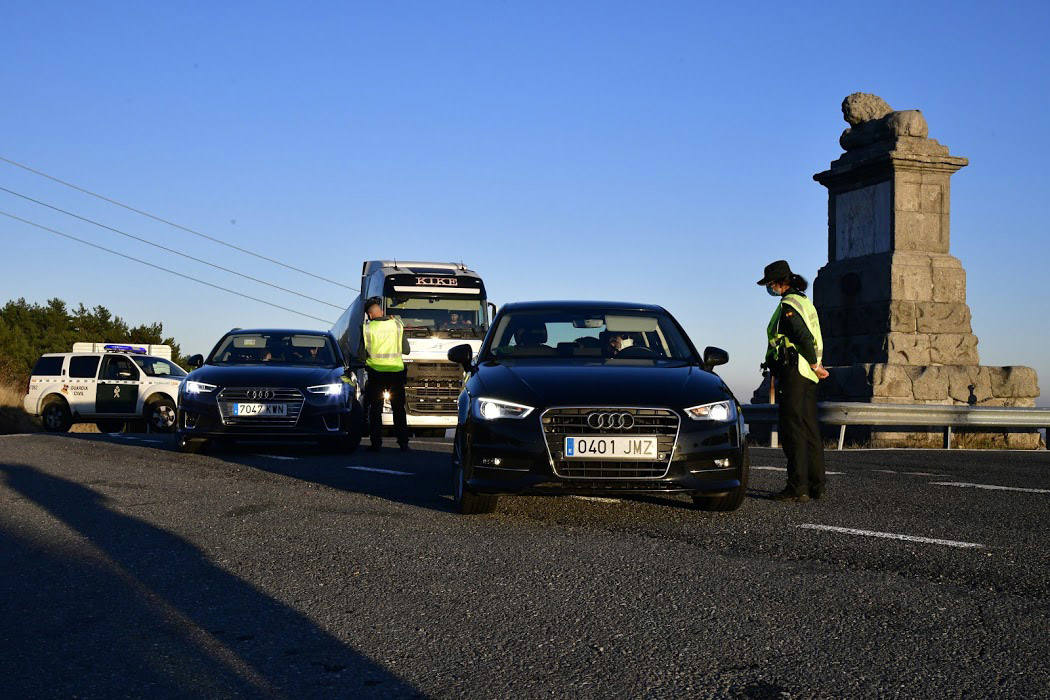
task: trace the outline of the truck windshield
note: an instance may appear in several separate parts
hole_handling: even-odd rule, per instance
[[[336,360],[338,356],[328,337],[321,335],[281,332],[272,333],[239,333],[227,335],[209,359],[209,364],[252,364],[285,365],[312,365],[330,367],[338,366]]]
[[[429,334],[446,335],[453,337],[482,337],[487,329],[484,300],[475,298],[416,295],[386,297],[386,315],[400,317],[407,330],[425,331]]]
[[[602,309],[568,310],[553,308],[549,310],[536,310],[513,312],[502,316],[496,328],[487,355],[498,359],[525,358],[587,358],[601,362],[615,362],[633,360],[660,360],[691,361],[695,359],[689,344],[675,323],[666,314]]]

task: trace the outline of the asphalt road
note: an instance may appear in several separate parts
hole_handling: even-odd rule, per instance
[[[466,517],[450,513],[447,443],[430,440],[411,453],[331,455],[314,449],[252,446],[201,456],[178,455],[160,436],[31,436],[0,437],[0,676],[6,697],[561,697],[1034,697],[1050,695],[1050,456],[1047,452],[829,451],[829,501],[780,505],[767,498],[784,483],[783,456],[774,450],[754,450],[751,496],[735,514],[703,514],[679,497],[612,500],[505,498],[494,515]]]

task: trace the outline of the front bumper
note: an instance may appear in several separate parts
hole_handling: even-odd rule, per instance
[[[177,433],[181,436],[192,438],[238,437],[264,439],[315,439],[328,436],[335,437],[345,434],[352,429],[353,404],[348,405],[342,401],[322,396],[307,396],[294,426],[272,425],[261,422],[254,424],[239,423],[234,425],[222,419],[215,396],[193,397],[184,395],[180,396],[177,419]]]
[[[474,492],[489,494],[567,494],[576,495],[684,492],[724,493],[739,487],[744,479],[743,426],[739,419],[732,422],[712,424],[682,418],[680,431],[665,474],[657,478],[563,477],[556,474],[538,419],[534,416],[520,421],[508,420],[482,421],[471,418],[461,429],[465,443],[465,470],[467,487]]]

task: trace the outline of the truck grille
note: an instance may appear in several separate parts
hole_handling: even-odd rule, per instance
[[[566,478],[625,479],[656,479],[666,476],[673,453],[680,425],[680,417],[670,409],[609,407],[583,407],[579,408],[554,408],[546,410],[541,417],[543,431],[555,476]],[[563,453],[565,436],[625,435],[657,435],[659,460],[651,462],[637,461],[586,460],[565,459]],[[587,416],[594,412],[607,412],[628,413],[633,419],[633,426],[628,429],[595,429],[588,426]]]
[[[253,426],[296,427],[304,402],[304,396],[300,390],[291,388],[247,387],[224,388],[218,395],[217,402],[221,418],[224,425]],[[233,416],[233,404],[238,402],[255,403],[283,403],[287,405],[287,416]],[[271,392],[263,395],[267,398],[254,398],[260,395],[256,392]]]
[[[406,362],[406,413],[418,415],[454,415],[457,411],[457,404],[463,381],[463,371],[461,367],[450,362],[434,361]]]

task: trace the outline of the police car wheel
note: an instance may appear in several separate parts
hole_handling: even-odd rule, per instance
[[[46,405],[42,412],[42,423],[45,430],[49,432],[68,432],[73,423],[71,414],[67,404],[63,400],[55,399]]]
[[[725,512],[737,510],[742,504],[746,497],[750,468],[749,451],[745,447],[741,456],[742,467],[740,481],[740,486],[725,494],[715,495],[707,495],[699,493],[693,495],[693,501],[695,506],[702,510],[716,512]]]
[[[175,430],[176,422],[176,409],[174,403],[169,399],[162,399],[150,404],[147,413],[150,428],[153,432],[164,433],[169,433]]]
[[[468,515],[493,513],[498,504],[498,496],[494,495],[473,493],[467,488],[463,456],[458,435],[454,445],[453,460],[453,478],[454,498],[456,509],[462,514]]]

